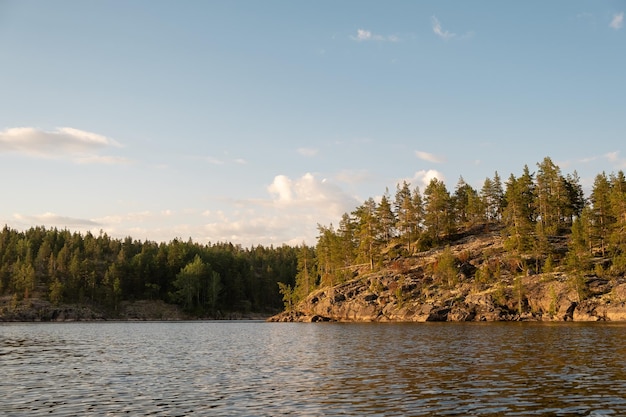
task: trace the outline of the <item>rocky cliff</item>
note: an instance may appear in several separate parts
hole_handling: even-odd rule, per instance
[[[291,311],[284,312],[269,319],[271,321],[296,321],[305,322],[328,321],[391,322],[548,320],[553,321],[626,321],[626,279],[622,277],[605,277],[568,272],[557,269],[548,273],[534,274],[523,268],[510,267],[512,261],[505,251],[499,233],[493,232],[464,238],[452,243],[447,250],[453,254],[456,265],[452,282],[443,280],[437,273],[437,266],[444,249],[432,250],[392,261],[376,272],[355,271],[357,276],[347,282],[313,291]],[[481,278],[477,271],[485,271],[488,263],[498,275]]]

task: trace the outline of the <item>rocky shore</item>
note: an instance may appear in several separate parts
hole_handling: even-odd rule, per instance
[[[626,279],[622,277],[605,278],[594,275],[575,276],[571,273],[557,270],[549,273],[531,274],[520,272],[516,275],[504,273],[497,279],[489,283],[478,282],[475,273],[488,258],[489,262],[504,263],[502,240],[497,234],[484,236],[472,236],[456,243],[450,248],[457,261],[458,275],[454,286],[445,285],[433,275],[434,267],[442,250],[431,250],[406,259],[397,260],[379,271],[371,273],[358,272],[355,278],[335,286],[318,289],[310,294],[291,311],[286,311],[270,318],[274,322],[313,322],[328,321],[351,322],[412,322],[447,321],[626,321]]]
[[[143,300],[132,302],[121,302],[117,309],[108,309],[88,304],[64,304],[54,305],[43,299],[35,298],[16,302],[8,298],[2,298],[0,302],[0,322],[52,322],[85,321],[128,320],[184,320],[190,318],[176,306],[155,300]]]
[[[245,312],[234,312],[222,313],[217,317],[198,317],[187,314],[178,306],[165,303],[160,300],[150,300],[124,301],[120,303],[117,309],[109,309],[87,304],[66,304],[54,305],[47,301],[39,298],[34,298],[17,302],[13,301],[10,297],[2,297],[0,301],[0,322],[54,322],[95,321],[170,321],[193,320],[266,320],[270,314]]]

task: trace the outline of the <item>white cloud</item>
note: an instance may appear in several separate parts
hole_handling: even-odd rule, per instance
[[[261,243],[265,245],[286,243],[281,237],[290,234],[292,221],[287,218],[276,216],[258,215],[255,211],[233,220],[225,219],[215,222],[205,224],[202,229],[203,232],[206,236],[206,240],[216,242],[226,242],[239,243],[248,246],[256,245]]]
[[[193,156],[192,159],[199,159],[207,162],[212,165],[220,165],[233,164],[244,165],[248,163],[245,159],[241,158],[229,159],[231,158],[221,159],[213,156],[199,157]]]
[[[594,161],[598,159],[597,158],[596,156],[589,156],[591,157],[586,157],[579,160],[579,162],[586,164]]]
[[[312,173],[307,173],[301,177],[293,180],[283,175],[278,175],[267,189],[271,196],[274,207],[296,207],[310,209],[330,215],[339,216],[348,209],[352,209],[356,200],[345,193],[337,186],[325,179],[319,181]]]
[[[416,156],[420,159],[433,163],[441,163],[445,160],[433,154],[427,152],[421,151],[415,151]]]
[[[206,156],[206,161],[211,164],[216,165],[223,165],[224,163],[224,161],[214,157],[208,156],[207,158]]]
[[[431,17],[432,28],[433,32],[438,36],[446,41],[454,38],[455,39],[462,40],[471,38],[475,35],[475,31],[469,31],[464,34],[459,36],[455,33],[447,31],[448,30],[443,30],[442,26],[439,20],[434,16]]]
[[[359,29],[358,28],[356,37],[353,36],[352,39],[355,40],[359,41],[370,40],[372,39],[372,33],[369,31],[361,29]]]
[[[135,223],[142,223],[147,221],[153,218],[154,214],[149,211],[143,211],[139,212],[133,212],[121,215],[111,215],[96,219],[99,223],[104,224],[112,224]]]
[[[367,170],[342,170],[334,176],[337,181],[343,182],[347,184],[353,184],[364,183],[372,180],[372,174]]]
[[[338,224],[343,213],[353,211],[361,202],[347,193],[333,181],[320,178],[313,174],[308,173],[299,177],[276,175],[267,187],[265,196],[259,199],[214,201],[204,208],[170,208],[164,207],[154,210],[138,210],[133,212],[105,213],[86,219],[49,213],[34,215],[15,214],[9,223],[23,229],[35,226],[57,227],[66,228],[82,233],[90,232],[97,235],[101,230],[114,238],[123,238],[130,236],[135,239],[143,239],[164,242],[177,238],[186,240],[191,237],[195,242],[230,242],[247,247],[260,244],[267,245],[300,244],[305,240],[307,244],[314,245],[318,234],[317,224]]]
[[[242,211],[227,218],[216,217],[214,221],[205,224],[209,239],[214,241],[218,238],[236,241],[246,245],[267,242],[298,244],[305,240],[309,244],[314,244],[317,233],[316,224],[337,224],[343,213],[352,211],[359,203],[357,199],[349,195],[330,180],[320,179],[310,172],[298,178],[291,178],[285,175],[276,175],[267,189],[270,198],[247,201]]]
[[[114,140],[98,134],[69,127],[64,127],[49,131],[28,127],[19,127],[17,128],[10,128],[0,132],[0,152],[17,152],[31,157],[50,158],[69,158],[78,163],[127,163],[128,159],[102,156],[97,153],[103,149],[122,146]]]
[[[14,219],[20,222],[36,225],[43,225],[55,227],[63,227],[100,226],[99,222],[89,219],[84,219],[62,216],[48,212],[40,215],[30,215],[14,214]]]
[[[358,42],[365,41],[393,42],[399,42],[400,40],[398,36],[394,35],[389,35],[385,36],[377,34],[375,34],[368,30],[362,29],[358,29],[356,35],[349,36],[351,39]]]
[[[615,152],[610,152],[605,154],[605,157],[611,162],[617,162],[619,159],[619,151],[613,151]]]
[[[432,28],[434,33],[441,38],[445,40],[451,39],[452,38],[456,36],[456,34],[450,32],[446,30],[446,31],[443,30],[440,21],[434,16],[431,17]]]
[[[277,196],[279,201],[291,201],[292,197],[293,185],[291,180],[287,176],[279,175],[274,178],[274,180],[270,186],[268,186],[268,191],[272,194]]]
[[[612,163],[614,167],[618,169],[622,169],[626,168],[626,158],[620,157],[620,151],[613,151],[615,152],[610,152],[604,155],[607,160],[611,163]]]
[[[615,13],[609,25],[609,27],[610,27],[616,30],[621,29],[623,26],[624,16],[624,12],[619,12],[621,13]]]
[[[310,157],[316,156],[318,153],[318,149],[310,148],[300,148],[296,150],[300,155]]]
[[[94,164],[117,165],[124,165],[133,162],[127,158],[121,157],[105,156],[91,155],[86,156],[78,156],[74,158],[74,162],[81,164]]]
[[[445,182],[445,178],[443,174],[436,170],[431,169],[429,170],[422,170],[415,172],[412,178],[399,180],[398,183],[402,183],[402,181],[406,181],[414,186],[419,186],[422,193],[434,177],[441,181]]]

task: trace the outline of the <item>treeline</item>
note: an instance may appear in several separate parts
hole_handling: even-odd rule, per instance
[[[293,284],[297,266],[296,255],[297,248],[282,246],[277,248],[260,246],[245,248],[230,243],[202,244],[175,239],[168,243],[157,243],[150,241],[138,241],[131,238],[114,239],[102,232],[96,236],[91,233],[82,234],[70,231],[35,227],[23,232],[5,226],[0,233],[0,295],[11,295],[16,302],[36,295],[55,303],[91,303],[117,310],[120,301],[146,299],[161,300],[180,305],[186,310],[199,316],[217,317],[228,312],[270,312],[283,307],[277,283]]]
[[[280,286],[287,309],[319,286],[333,285],[350,278],[357,267],[373,270],[390,261],[446,244],[463,235],[482,233],[486,230],[502,231],[508,260],[506,266],[512,274],[547,272],[557,267],[565,268],[579,275],[591,272],[597,275],[623,275],[626,271],[626,178],[622,171],[608,175],[601,173],[596,176],[590,196],[585,197],[577,173],[564,175],[550,158],[546,156],[533,173],[526,165],[519,176],[512,174],[503,182],[497,171],[492,178],[486,178],[481,189],[477,190],[460,178],[451,193],[443,182],[434,177],[422,192],[405,182],[398,184],[393,198],[387,189],[378,203],[371,197],[351,212],[343,215],[337,227],[318,225],[319,232],[315,248],[299,251],[297,280],[294,287]],[[499,276],[502,266],[486,260],[472,278],[484,280]]]

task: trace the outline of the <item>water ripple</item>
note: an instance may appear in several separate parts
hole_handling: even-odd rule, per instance
[[[49,323],[0,325],[0,416],[141,415],[175,416],[198,415],[226,416],[239,415],[262,416],[291,415],[305,416],[338,415],[423,416],[609,416],[626,415],[626,325],[614,324],[468,323],[408,324],[321,324],[242,322],[193,322],[185,323]]]

